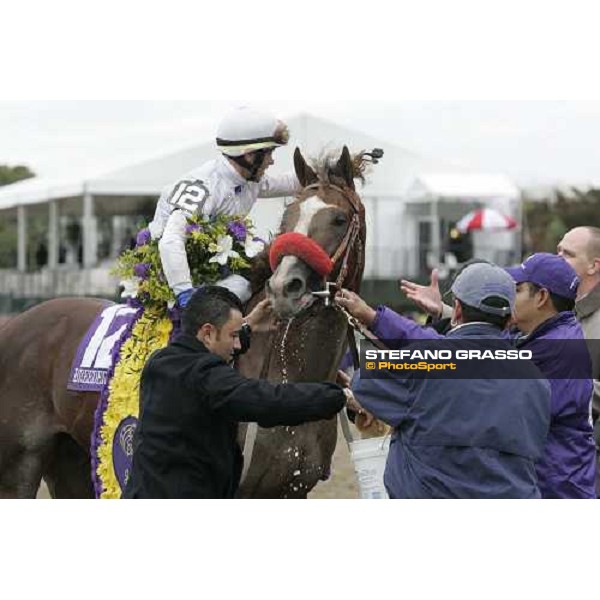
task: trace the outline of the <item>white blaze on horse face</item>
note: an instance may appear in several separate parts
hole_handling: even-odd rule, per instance
[[[308,236],[308,232],[313,218],[320,210],[329,206],[318,196],[311,196],[300,204],[300,215],[293,231]],[[281,261],[277,271],[281,276],[286,277],[292,267],[299,263],[299,259],[294,256],[286,256]]]
[[[307,236],[313,218],[318,211],[329,206],[318,196],[311,196],[300,204],[300,215],[293,231]],[[282,258],[274,276],[280,281],[284,280],[288,278],[292,269],[300,262],[298,258],[294,256],[286,256]]]
[[[284,256],[281,260],[276,270],[277,275],[282,279],[287,277],[293,267],[298,264],[299,260],[296,256]]]
[[[301,233],[305,235],[308,235],[309,228],[313,218],[318,211],[328,206],[322,199],[317,196],[313,196],[306,199],[300,206],[300,216],[293,232]]]

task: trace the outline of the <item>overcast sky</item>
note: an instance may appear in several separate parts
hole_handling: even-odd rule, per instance
[[[50,177],[86,177],[211,139],[222,114],[234,104],[259,104],[283,116],[303,110],[361,131],[414,152],[483,171],[504,173],[523,186],[600,184],[600,115],[596,3],[585,0],[541,4],[524,0],[504,0],[501,10],[490,10],[488,4],[473,0],[401,2],[347,0],[344,4],[307,0],[287,11],[278,0],[251,3],[235,0],[224,3],[203,3],[184,0],[145,4],[141,15],[138,2],[111,0],[83,4],[74,0],[23,0],[3,6],[0,50],[5,57],[0,76],[0,163],[25,163],[38,174]],[[539,98],[565,98],[569,101],[543,100]]]
[[[506,173],[522,186],[562,184],[579,185],[600,181],[600,101],[425,101],[360,101],[350,102],[270,101],[264,100],[249,103],[274,110],[280,116],[306,111],[364,132],[413,151],[484,171]],[[228,101],[0,101],[0,163],[26,164],[38,174],[50,177],[81,176],[99,173],[201,142],[214,136],[216,124],[223,113],[233,106],[246,103],[243,98]]]

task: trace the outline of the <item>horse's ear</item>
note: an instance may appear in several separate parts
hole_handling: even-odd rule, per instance
[[[307,164],[298,147],[295,148],[294,155],[294,166],[296,175],[300,183],[303,188],[318,181],[318,177],[312,168]]]
[[[353,161],[347,146],[344,145],[341,156],[336,165],[335,171],[339,176],[343,178],[346,183],[351,189],[355,190],[354,179],[354,172]]]

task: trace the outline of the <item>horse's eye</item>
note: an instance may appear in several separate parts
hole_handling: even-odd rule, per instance
[[[338,214],[334,217],[333,224],[336,226],[341,226],[346,224],[347,222],[346,216],[342,214]]]

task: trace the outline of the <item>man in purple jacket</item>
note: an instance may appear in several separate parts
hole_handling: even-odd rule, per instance
[[[551,421],[550,430],[542,459],[538,462],[537,471],[541,493],[543,498],[594,498],[594,447],[590,412],[592,389],[591,377],[586,377],[589,357],[583,346],[583,332],[572,311],[578,283],[575,271],[560,256],[541,253],[533,255],[520,267],[508,270],[518,284],[515,311],[516,322],[524,336],[511,336],[519,347],[532,350],[534,354],[533,360],[551,384]],[[373,310],[357,297],[352,297],[345,292],[349,299],[339,302],[358,318],[367,324],[378,337],[390,339],[434,339],[443,337],[432,328],[423,327],[383,306]],[[431,306],[431,311],[437,315],[443,314],[439,293],[433,294],[424,287],[419,297],[412,296],[421,305]],[[574,353],[584,357],[583,361],[574,359]],[[432,285],[437,288],[435,280]]]
[[[591,377],[591,363],[585,345],[583,331],[573,312],[579,281],[574,270],[561,256],[545,253],[531,255],[520,267],[507,269],[517,284],[515,307],[516,324],[524,336],[516,338],[517,346],[533,351],[534,360],[551,385],[551,423],[544,453],[537,465],[538,480],[542,498],[595,498],[595,448],[591,415],[593,385]]]
[[[361,377],[354,380],[352,388],[362,407],[394,428],[384,476],[385,485],[390,498],[540,498],[535,465],[543,453],[550,422],[550,388],[537,367],[527,361],[502,361],[494,365],[484,361],[479,366],[475,378],[455,377],[420,377],[411,370],[402,375],[385,372],[378,378]],[[503,269],[490,264],[475,264],[464,270],[454,283],[453,328],[441,344],[447,347],[477,349],[492,347],[508,352],[515,349],[502,333],[510,318],[515,297],[515,283]],[[335,299],[362,321],[374,327],[380,337],[389,340],[393,337],[384,325],[395,319],[391,310],[379,311],[379,324],[373,321],[377,315],[354,294],[345,290]],[[353,310],[360,304],[367,310]]]

